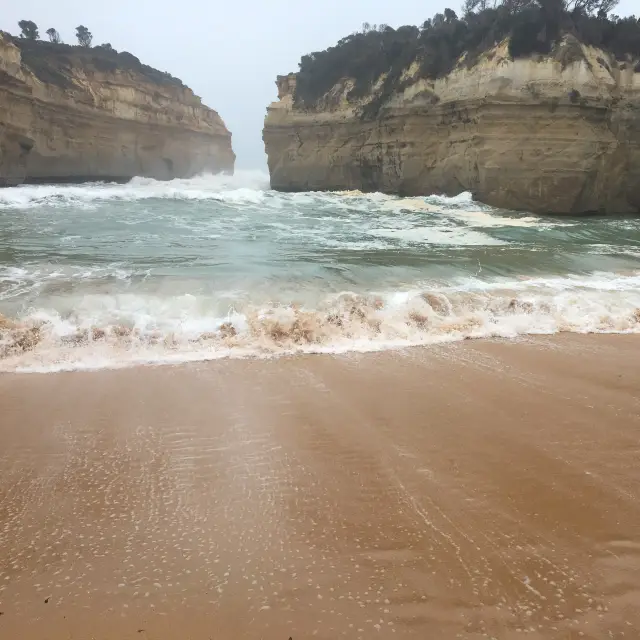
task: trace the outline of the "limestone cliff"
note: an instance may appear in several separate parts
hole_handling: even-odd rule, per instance
[[[162,179],[190,176],[203,171],[233,171],[235,157],[231,145],[231,135],[216,112],[203,105],[198,97],[178,80],[141,64],[133,55],[100,48],[93,49],[20,40],[0,32],[0,185],[12,185],[24,182],[46,182],[94,180],[126,180],[136,175]]]
[[[385,100],[375,118],[362,118],[362,107],[375,99],[376,88],[356,104],[346,99],[352,80],[345,78],[310,109],[299,108],[294,101],[296,74],[278,77],[279,100],[269,106],[263,134],[273,188],[281,190],[373,190],[410,195],[471,191],[478,200],[494,206],[543,213],[640,212],[640,66],[635,59],[620,63],[604,52],[569,38],[551,55],[511,59],[506,42],[486,52],[470,67],[461,61],[446,77],[430,81],[415,76],[416,63],[406,70],[398,88]],[[578,47],[583,53],[567,63],[566,50]]]

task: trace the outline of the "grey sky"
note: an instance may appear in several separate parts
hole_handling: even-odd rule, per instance
[[[360,27],[363,22],[388,24],[395,27],[405,24],[419,24],[448,5],[457,11],[462,1],[427,0],[324,0],[317,2],[286,0],[240,0],[223,2],[212,0],[52,0],[23,0],[19,3],[5,0],[0,16],[0,29],[18,34],[17,20],[28,19],[37,22],[42,37],[47,28],[56,27],[65,42],[75,42],[75,26],[85,24],[94,35],[94,45],[109,41],[116,49],[130,51],[144,62],[179,77],[199,95],[206,104],[219,112],[232,132],[238,168],[265,168],[265,160],[261,136],[265,107],[276,97],[275,76],[296,70],[300,55],[325,48]],[[632,14],[635,0],[621,0],[617,13],[621,15]]]

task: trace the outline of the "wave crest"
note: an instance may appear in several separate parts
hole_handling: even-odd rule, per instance
[[[96,182],[77,185],[24,185],[0,190],[0,209],[25,209],[39,207],[87,206],[107,201],[132,201],[156,199],[191,200],[220,200],[229,199],[241,202],[245,200],[256,201],[264,191],[269,189],[269,176],[264,171],[239,171],[232,175],[220,174],[204,174],[188,179],[176,179],[168,181],[160,181],[149,178],[137,177],[125,184]]]
[[[138,299],[128,315],[122,308],[113,308],[113,298],[94,296],[91,303],[63,318],[58,312],[38,310],[18,320],[0,317],[0,370],[48,370],[118,366],[147,362],[162,362],[296,353],[360,351],[429,344],[474,338],[500,337],[509,338],[529,334],[550,334],[560,332],[640,333],[640,291],[634,286],[637,276],[621,290],[625,277],[610,281],[609,288],[577,287],[563,281],[552,288],[536,282],[516,283],[510,287],[450,289],[363,294],[347,292],[326,298],[314,307],[275,303],[258,307],[248,304],[230,310],[224,317],[211,314],[211,301],[203,300],[189,308],[190,317],[185,316],[183,297],[163,301],[163,317],[154,317],[149,311],[158,302]]]

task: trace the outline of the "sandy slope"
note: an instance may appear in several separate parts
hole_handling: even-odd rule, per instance
[[[266,361],[223,361],[187,366],[39,375],[4,375],[0,381],[0,637],[25,639],[147,639],[466,638],[640,638],[640,482],[639,445],[640,373],[637,336],[562,336],[515,343],[469,342],[445,347],[337,357],[316,356]]]

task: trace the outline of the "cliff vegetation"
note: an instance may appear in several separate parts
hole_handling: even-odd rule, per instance
[[[49,41],[40,40],[37,25],[31,21],[20,21],[21,36],[17,37],[5,32],[0,32],[6,41],[10,42],[20,50],[22,62],[43,82],[53,84],[65,89],[69,82],[67,72],[74,68],[82,68],[88,71],[111,72],[118,70],[135,72],[151,82],[180,87],[185,86],[180,80],[167,73],[142,63],[137,57],[126,51],[119,52],[108,43],[92,46],[92,33],[81,24],[76,30],[78,45],[65,44],[61,41],[58,32],[53,27],[47,30]]]
[[[93,46],[93,35],[85,25],[76,27],[77,46],[63,43],[57,30],[52,27],[46,30],[48,41],[41,40],[38,26],[32,21],[24,20],[19,22],[20,38],[0,31],[0,186],[11,186],[25,182],[39,183],[76,182],[100,180],[125,181],[135,176],[168,179],[188,177],[204,172],[233,171],[235,157],[231,144],[231,135],[221,118],[177,78],[144,64],[129,52],[117,52],[109,43]]]
[[[408,83],[418,78],[435,79],[447,75],[460,62],[472,67],[480,54],[509,38],[508,52],[513,59],[554,52],[565,35],[572,34],[581,42],[607,51],[621,61],[637,59],[640,55],[640,19],[634,16],[622,18],[611,13],[618,0],[500,0],[492,6],[487,0],[466,0],[460,18],[454,10],[448,9],[425,21],[421,27],[405,26],[395,29],[386,25],[372,26],[365,22],[362,31],[349,35],[328,49],[302,56],[296,81],[295,104],[298,108],[312,109],[317,101],[342,79],[349,78],[354,81],[346,99],[353,103],[369,93],[382,77],[382,84],[376,87],[375,98],[364,105],[361,116],[366,119],[375,117],[392,92],[401,90],[403,82]],[[563,65],[570,64],[583,55],[581,47],[567,47],[561,52]],[[418,61],[417,77],[405,78],[404,72],[414,61]]]

